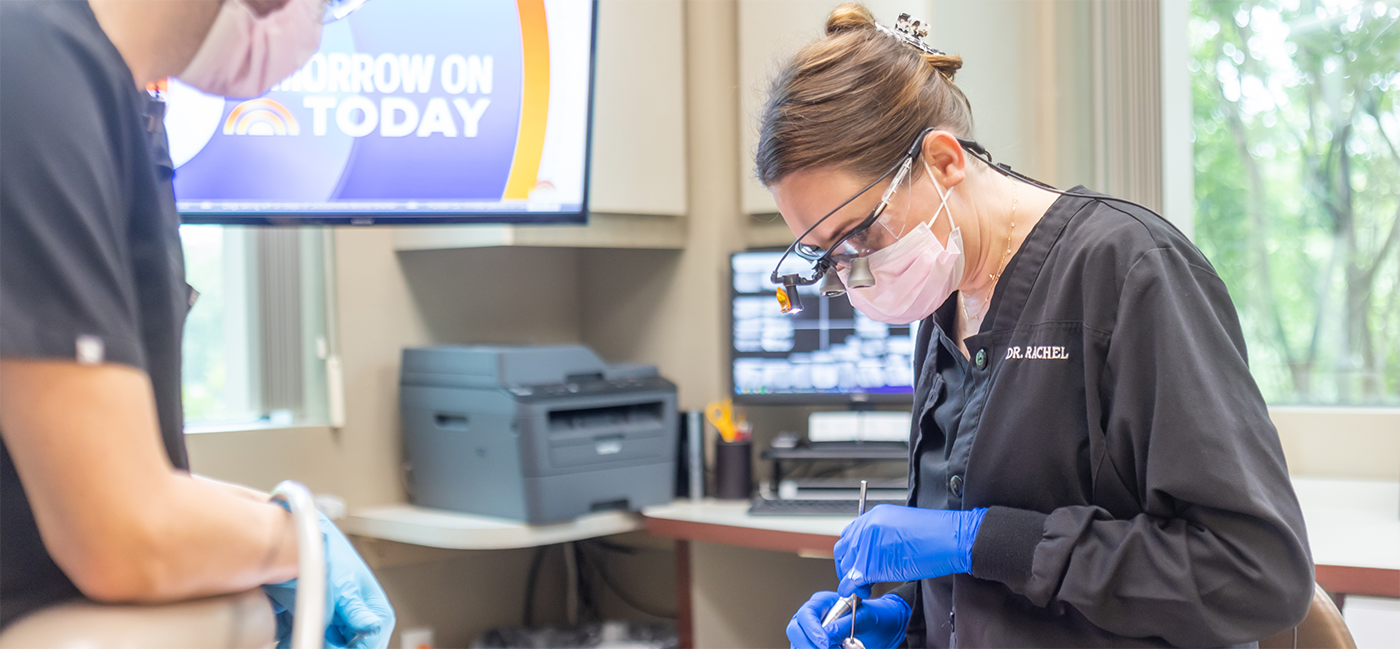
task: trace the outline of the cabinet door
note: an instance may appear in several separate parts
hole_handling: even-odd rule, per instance
[[[599,0],[590,187],[590,211],[598,213],[665,215],[683,216],[687,209],[684,35],[681,0]]]

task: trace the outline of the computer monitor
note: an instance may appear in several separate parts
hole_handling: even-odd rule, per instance
[[[731,256],[731,395],[737,402],[753,404],[821,404],[910,403],[914,381],[912,365],[915,326],[893,326],[875,321],[855,310],[846,297],[826,298],[819,295],[816,285],[799,287],[805,308],[799,314],[783,314],[775,297],[777,287],[770,282],[770,274],[782,256],[782,251],[739,252]],[[790,256],[783,272],[805,270],[806,261]]]
[[[379,0],[325,27],[319,51],[301,68],[260,97],[242,100],[206,95],[172,78],[167,85],[165,122],[175,169],[174,194],[184,222],[263,225],[432,223],[581,223],[586,221],[590,119],[596,0]]]

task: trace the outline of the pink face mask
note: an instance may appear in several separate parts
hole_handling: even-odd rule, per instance
[[[280,9],[259,18],[242,0],[224,0],[217,17],[196,55],[178,78],[184,82],[207,93],[236,98],[257,97],[294,72],[316,52],[319,46],[326,0],[290,0]]]
[[[931,231],[930,226],[947,207],[951,189],[946,191],[933,180],[943,202],[929,223],[921,223],[890,246],[869,255],[867,260],[876,284],[868,288],[850,289],[847,294],[853,306],[872,319],[889,324],[902,325],[921,320],[934,312],[952,293],[962,279],[964,259],[960,229],[954,225],[949,235],[947,247],[940,243]],[[848,279],[849,270],[837,270],[844,284]],[[951,210],[948,217],[952,224]]]

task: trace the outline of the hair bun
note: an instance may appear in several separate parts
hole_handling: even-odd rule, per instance
[[[961,57],[954,55],[940,55],[924,54],[924,58],[935,71],[939,73],[951,83],[957,71],[960,70],[963,64]]]
[[[847,3],[838,6],[831,12],[827,20],[825,32],[828,37],[836,34],[864,29],[873,29],[876,21],[872,13],[863,5],[856,3]]]

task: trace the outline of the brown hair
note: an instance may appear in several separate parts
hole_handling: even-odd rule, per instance
[[[973,122],[969,102],[952,81],[963,62],[959,56],[930,55],[877,28],[871,11],[859,4],[843,4],[834,9],[828,18],[825,37],[800,50],[773,79],[760,118],[760,135],[755,157],[758,178],[769,186],[795,171],[826,166],[848,171],[864,178],[876,178],[894,164],[924,128],[939,127],[962,137],[972,137]]]

